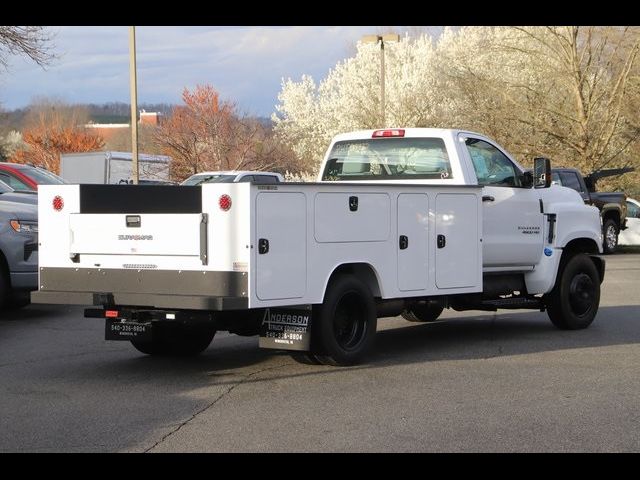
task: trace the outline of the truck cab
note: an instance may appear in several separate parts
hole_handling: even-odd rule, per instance
[[[583,238],[589,246],[590,253],[602,253],[602,238],[598,226],[598,212],[596,208],[586,207],[577,192],[567,188],[533,188],[533,176],[494,141],[478,133],[444,129],[407,128],[354,132],[337,136],[330,146],[320,171],[318,182],[345,181],[366,182],[417,183],[427,185],[455,184],[478,185],[482,187],[483,223],[483,272],[488,273],[510,271],[527,273],[530,278],[536,277],[533,272],[546,262],[545,249],[554,249],[558,254],[549,256],[558,259],[564,245],[578,238]],[[557,222],[561,214],[563,223]],[[590,225],[586,229],[580,225]]]

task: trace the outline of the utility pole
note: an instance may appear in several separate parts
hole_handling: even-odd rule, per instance
[[[386,34],[384,35],[367,35],[362,37],[361,41],[365,43],[376,43],[380,42],[380,106],[381,122],[380,126],[383,128],[386,127],[385,96],[385,54],[384,50],[385,46],[385,42],[399,42],[399,35],[395,34]]]
[[[133,183],[138,185],[139,179],[138,150],[138,135],[137,112],[137,84],[136,61],[135,30],[135,26],[130,26],[129,38],[130,62],[130,80],[131,102],[131,121],[132,143],[132,169]]]

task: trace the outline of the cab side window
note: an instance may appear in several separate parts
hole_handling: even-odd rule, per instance
[[[573,189],[581,193],[585,192],[584,191],[577,176],[575,172],[561,172],[562,185]]]
[[[521,187],[519,171],[511,161],[510,159],[494,146],[487,142],[479,139],[467,138],[465,143],[471,158],[475,170],[479,185],[486,186],[484,185],[515,187]]]

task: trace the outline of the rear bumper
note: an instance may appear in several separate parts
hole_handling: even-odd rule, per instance
[[[185,295],[168,295],[125,293],[113,293],[109,303],[115,305],[123,305],[150,308],[181,309],[214,311],[248,309],[248,299],[244,297],[220,297]],[[106,305],[103,301],[105,294],[97,294],[89,292],[42,291],[31,292],[31,302],[38,304],[57,304],[91,306]]]
[[[156,308],[210,310],[222,310],[248,308],[248,276],[246,272],[114,269],[68,268],[42,267],[40,270],[39,291],[32,293],[32,303],[91,305],[125,305]]]

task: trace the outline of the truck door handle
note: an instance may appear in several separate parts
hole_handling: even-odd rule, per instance
[[[353,212],[358,210],[358,197],[356,196],[350,196],[349,199],[349,210]]]
[[[437,248],[442,249],[440,248],[444,248],[446,245],[446,239],[445,235],[440,234],[438,235],[437,236]]]
[[[496,200],[495,199],[494,196],[486,195],[481,197],[483,202],[488,201],[492,202]]]
[[[404,235],[401,235],[399,238],[399,246],[400,250],[403,250],[408,248],[408,237]]]
[[[267,239],[261,238],[258,242],[258,250],[259,254],[264,254],[268,253],[269,249],[269,242]]]
[[[126,226],[130,228],[133,227],[140,227],[141,225],[141,217],[138,215],[126,215]]]

